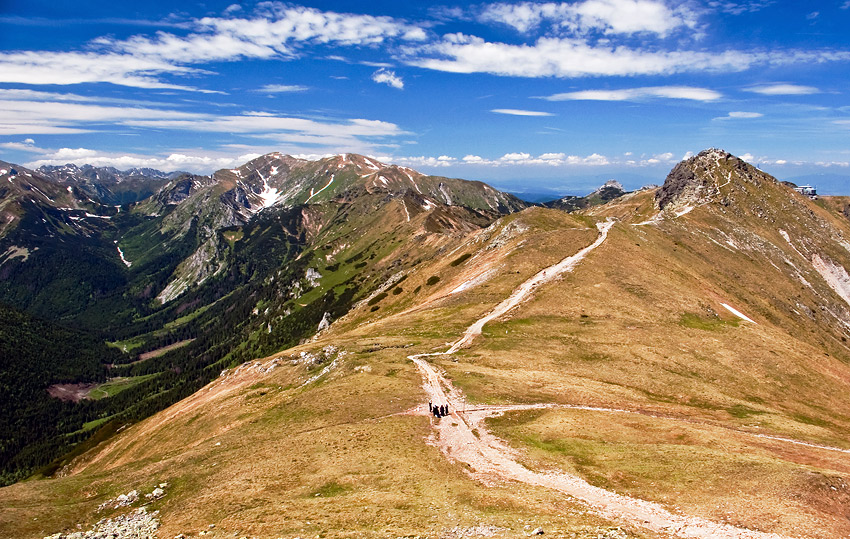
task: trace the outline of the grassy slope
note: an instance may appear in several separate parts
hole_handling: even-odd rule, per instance
[[[9,518],[1,520],[0,534],[34,538],[77,522],[88,523],[111,513],[95,514],[94,509],[106,499],[134,488],[148,489],[160,481],[170,482],[169,495],[162,501],[163,523],[160,537],[196,531],[216,523],[213,537],[234,533],[271,537],[313,534],[337,537],[380,537],[426,533],[433,536],[457,525],[494,524],[520,535],[537,526],[592,538],[613,526],[559,496],[540,490],[514,485],[496,485],[489,488],[472,481],[425,441],[431,432],[426,418],[403,414],[420,401],[420,378],[406,357],[413,350],[438,348],[487,307],[488,302],[535,271],[592,240],[596,233],[562,213],[539,213],[533,224],[550,228],[539,235],[511,238],[504,247],[489,250],[506,252],[521,242],[552,247],[537,260],[513,255],[505,262],[509,270],[487,285],[473,289],[479,298],[463,310],[454,299],[435,300],[437,316],[421,310],[411,318],[452,316],[458,320],[423,332],[375,320],[369,305],[364,305],[318,342],[285,352],[286,358],[332,343],[349,352],[335,371],[303,389],[297,386],[311,374],[302,365],[292,366],[289,361],[266,377],[248,373],[217,381],[188,399],[126,430],[76,462],[76,473],[64,478],[25,482],[0,490],[0,499]],[[467,272],[478,270],[469,262],[451,266],[454,255],[429,262],[401,285],[404,291],[381,300],[381,310],[401,310],[427,293],[434,299],[446,293]],[[468,244],[459,236],[452,244],[458,254],[487,244]],[[424,290],[428,275],[441,275],[441,282]],[[578,228],[564,241],[563,225]]]
[[[616,225],[608,241],[560,285],[548,288],[506,320],[487,325],[483,339],[460,362],[443,365],[473,400],[488,402],[556,402],[627,408],[687,419],[698,424],[632,415],[558,411],[521,415],[494,422],[498,432],[520,447],[530,447],[530,466],[554,465],[579,472],[594,483],[679,507],[690,513],[783,533],[824,537],[843,536],[850,529],[844,516],[850,501],[850,460],[843,454],[766,441],[720,427],[783,435],[848,448],[850,354],[828,317],[812,319],[788,311],[795,300],[814,306],[836,298],[826,287],[807,274],[815,289],[804,288],[768,263],[792,254],[764,248],[753,238],[737,238],[738,249],[725,249],[700,234],[736,232],[722,216],[700,207],[688,215],[653,226]],[[781,221],[767,226],[750,223],[760,236],[774,239],[777,224],[792,232],[806,223]],[[738,320],[719,304],[729,303],[760,323],[755,325]],[[774,240],[780,250],[787,248],[783,238]]]
[[[641,227],[618,223],[607,241],[561,281],[547,286],[503,320],[486,325],[483,337],[453,359],[436,360],[475,402],[557,402],[601,405],[648,411],[663,417],[562,410],[508,415],[491,423],[495,431],[523,450],[529,467],[563,467],[595,483],[719,520],[799,536],[839,537],[847,534],[849,462],[844,454],[751,437],[737,430],[774,433],[846,447],[849,356],[827,320],[804,320],[776,309],[795,298],[813,305],[831,293],[820,284],[810,293],[766,262],[782,254],[724,249],[704,236],[714,230],[733,233],[723,215],[700,208],[681,218]],[[516,485],[487,486],[474,482],[424,441],[431,432],[424,418],[402,414],[419,401],[421,381],[406,355],[441,349],[527,277],[590,243],[596,235],[592,220],[534,208],[502,220],[495,229],[447,241],[400,284],[402,291],[358,308],[317,341],[286,353],[287,357],[333,343],[349,353],[329,376],[300,390],[299,383],[311,374],[288,362],[268,376],[248,373],[219,381],[165,411],[133,427],[76,463],[76,473],[64,478],[26,482],[0,490],[0,503],[9,515],[0,522],[0,535],[31,537],[102,517],[93,508],[109,497],[166,480],[174,485],[162,504],[164,538],[217,524],[213,537],[243,533],[264,537],[306,535],[374,537],[437,533],[455,525],[497,524],[518,535],[527,524],[580,537],[596,537],[608,524],[550,492]],[[633,223],[652,217],[651,191],[626,197],[605,210]],[[498,272],[478,286],[454,295],[450,290],[492,267]],[[726,301],[760,324],[742,323],[719,305]],[[781,247],[782,238],[765,228],[758,231]],[[784,224],[790,233],[803,233],[802,225]],[[452,266],[465,252],[476,255]]]

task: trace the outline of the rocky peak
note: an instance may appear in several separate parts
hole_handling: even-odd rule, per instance
[[[597,196],[606,201],[619,197],[626,193],[625,189],[621,183],[613,179],[607,181],[601,186],[591,193],[587,198]]]
[[[661,188],[656,192],[655,201],[660,210],[671,209],[675,211],[709,202],[717,199],[721,193],[721,189],[730,184],[736,185],[747,184],[758,187],[765,181],[775,181],[769,176],[737,157],[721,149],[711,148],[681,162],[672,169]]]

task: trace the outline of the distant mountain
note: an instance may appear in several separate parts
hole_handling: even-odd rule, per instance
[[[228,366],[290,346],[314,335],[320,323],[332,321],[388,283],[397,283],[421,261],[438,255],[449,244],[528,204],[482,183],[426,175],[352,153],[311,162],[276,153],[263,156],[232,170],[221,170],[209,176],[181,174],[171,178],[146,200],[116,208],[88,194],[92,178],[112,188],[134,178],[90,167],[56,169],[48,176],[14,165],[0,164],[0,300],[19,310],[96,334],[131,355],[111,368],[109,375],[133,380],[119,395],[88,404],[97,420],[128,421],[141,418],[192,393]],[[71,433],[83,427],[68,418],[62,420]],[[38,450],[42,459],[51,454],[47,449]],[[137,363],[126,362],[151,352]]]
[[[90,165],[77,166],[73,163],[60,166],[40,166],[37,171],[46,178],[62,184],[77,187],[83,191],[89,196],[105,204],[118,205],[137,202],[151,196],[171,179],[182,174],[178,172],[166,173],[150,168],[136,168],[120,171],[112,167],[94,167]]]
[[[605,203],[624,195],[626,192],[621,184],[615,180],[608,180],[601,186],[591,193],[583,197],[573,196],[566,196],[554,201],[545,202],[543,206],[566,211],[573,211]]]
[[[68,321],[95,326],[94,308],[103,313],[100,337],[122,352],[108,368],[109,381],[97,386],[101,400],[86,398],[68,412],[57,410],[58,440],[94,433],[89,441],[43,470],[49,481],[29,480],[0,489],[1,536],[35,538],[128,517],[157,519],[160,537],[187,535],[279,537],[330,536],[528,536],[539,525],[546,535],[584,537],[664,536],[845,538],[850,534],[847,454],[850,425],[850,198],[834,196],[811,200],[728,152],[711,148],[674,166],[660,187],[632,191],[569,213],[536,205],[508,213],[513,201],[478,184],[422,176],[353,155],[306,162],[273,154],[229,172],[176,178],[155,196],[113,216],[91,235],[119,241],[103,264],[118,267],[128,284],[91,300],[93,310],[68,314]],[[32,250],[0,264],[0,273],[37,260]],[[428,403],[451,406],[449,418],[429,412]],[[50,455],[47,444],[27,448],[30,454]],[[162,483],[161,499],[143,498]],[[57,243],[81,233],[69,228]],[[133,489],[142,495],[124,507]]]

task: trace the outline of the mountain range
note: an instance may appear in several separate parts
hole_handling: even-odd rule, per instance
[[[587,197],[562,199],[547,206],[530,205],[481,183],[430,176],[351,153],[310,162],[275,153],[209,176],[181,174],[166,178],[152,195],[118,204],[82,179],[0,163],[0,300],[22,330],[0,334],[5,354],[43,339],[2,372],[4,387],[18,387],[0,446],[6,487],[0,489],[0,535],[14,538],[114,528],[119,537],[242,537],[512,537],[541,533],[569,537],[845,537],[850,531],[850,414],[850,198],[810,199],[727,152],[711,148],[676,165],[661,186],[629,192],[609,183]],[[116,185],[145,174],[114,174]],[[448,415],[437,418],[433,405],[447,406]],[[80,342],[74,355],[58,344]],[[38,361],[37,377],[25,367]]]

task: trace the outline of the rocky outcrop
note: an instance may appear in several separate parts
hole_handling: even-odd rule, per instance
[[[670,172],[661,188],[656,193],[655,200],[657,207],[662,210],[678,213],[686,212],[696,206],[715,201],[725,206],[731,205],[734,198],[721,194],[721,190],[728,185],[733,185],[723,193],[734,191],[740,195],[747,192],[754,193],[767,184],[777,184],[777,180],[741,159],[723,150],[713,148],[704,151],[695,156],[681,162]]]

